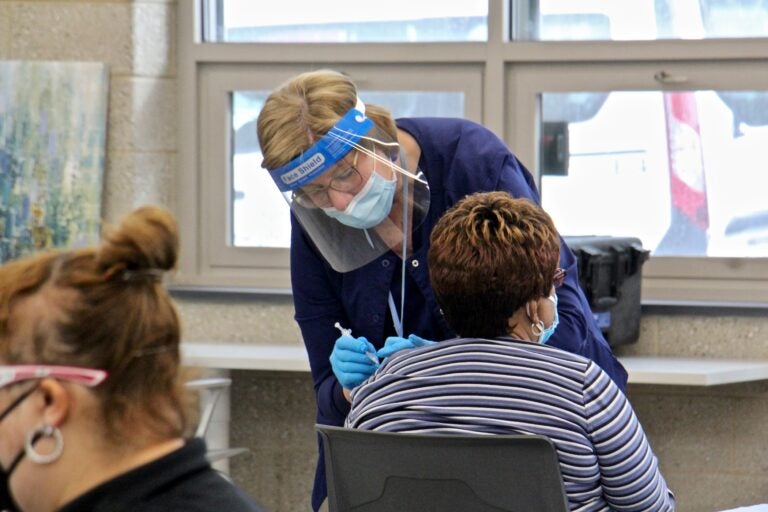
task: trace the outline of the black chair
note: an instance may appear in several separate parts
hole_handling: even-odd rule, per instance
[[[330,512],[509,512],[565,512],[569,511],[555,447],[547,437],[533,435],[444,435],[377,432],[319,425],[315,426],[321,437],[324,449]]]

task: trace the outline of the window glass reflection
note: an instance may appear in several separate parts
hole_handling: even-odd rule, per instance
[[[516,27],[518,39],[559,41],[570,40],[641,40],[674,39],[741,38],[768,37],[768,1],[764,0],[587,0],[576,2],[572,0],[531,0],[527,2],[512,2],[512,6],[517,6],[517,14],[528,21]]]
[[[421,0],[417,1],[391,0],[385,3],[363,2],[352,0],[328,0],[321,2],[310,0],[282,0],[277,4],[265,7],[264,3],[251,0],[220,0],[208,3],[208,17],[216,20],[214,30],[209,29],[208,40],[218,42],[326,42],[331,43],[388,42],[487,41],[487,0]]]
[[[699,91],[653,92],[543,94],[540,158],[542,201],[564,235],[592,235],[637,236],[654,255],[681,256],[768,257],[768,204],[765,199],[768,181],[764,163],[764,148],[768,146],[768,93],[743,91]]]

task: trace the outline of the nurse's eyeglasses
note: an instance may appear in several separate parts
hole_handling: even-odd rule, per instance
[[[321,208],[330,207],[332,204],[328,195],[328,189],[346,193],[355,193],[360,189],[363,180],[361,175],[357,168],[360,151],[354,150],[354,155],[351,165],[334,170],[330,181],[328,185],[317,185],[309,184],[293,192],[293,200],[305,208]]]
[[[567,275],[567,271],[562,268],[557,268],[554,274],[553,281],[553,287],[557,288],[561,287]]]
[[[107,378],[108,374],[105,370],[67,366],[47,365],[12,365],[10,366],[0,366],[0,389],[22,381],[29,380],[47,378],[52,378],[70,381],[89,387],[94,387],[101,383]]]

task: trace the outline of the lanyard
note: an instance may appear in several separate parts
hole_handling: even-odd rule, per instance
[[[388,298],[388,303],[394,326],[397,336],[403,337],[403,331],[402,316],[403,312],[401,303],[401,313],[398,317],[397,309],[395,305],[393,297],[390,290]]]
[[[403,188],[403,226],[402,231],[403,235],[402,244],[402,250],[401,281],[400,314],[398,315],[391,290],[388,295],[388,303],[394,326],[397,335],[402,338],[404,335],[403,331],[406,277],[407,242],[408,224],[408,182],[405,178]]]

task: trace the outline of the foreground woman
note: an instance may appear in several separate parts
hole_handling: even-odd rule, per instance
[[[177,226],[168,211],[146,206],[128,215],[100,246],[68,252],[49,252],[5,264],[0,270],[0,464],[3,470],[0,497],[10,494],[16,503],[0,503],[0,508],[33,512],[210,511],[255,512],[260,510],[253,501],[215,472],[206,461],[204,440],[183,438],[186,426],[182,383],[179,378],[180,352],[180,325],[173,303],[160,282],[164,272],[175,267],[178,247]]]

